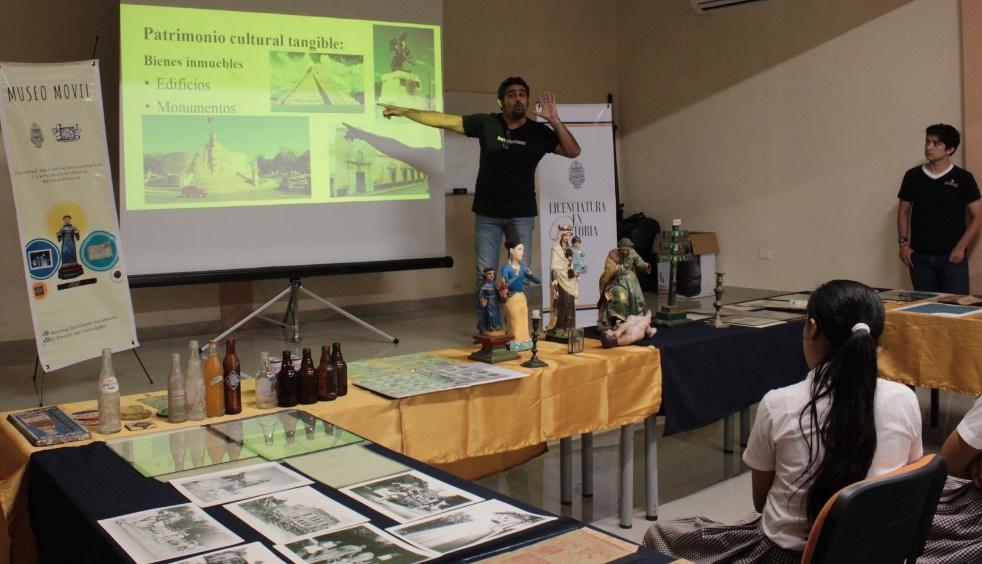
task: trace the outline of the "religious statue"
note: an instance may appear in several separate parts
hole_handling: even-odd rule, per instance
[[[80,231],[71,223],[72,217],[66,214],[63,218],[64,224],[57,234],[57,239],[61,244],[61,259],[62,265],[59,269],[58,276],[61,279],[68,279],[75,278],[83,274],[83,268],[78,262],[76,243],[80,238]]]
[[[628,238],[623,238],[618,243],[618,248],[610,251],[605,261],[604,270],[600,278],[600,299],[598,303],[598,328],[601,332],[615,329],[630,316],[644,316],[648,311],[645,304],[642,288],[636,274],[637,270],[651,271],[651,265],[642,259],[633,248],[633,242]]]
[[[525,249],[518,237],[512,235],[505,238],[505,247],[509,255],[509,260],[501,268],[504,294],[506,294],[504,306],[507,328],[512,337],[508,348],[513,351],[525,351],[532,347],[529,325],[527,299],[525,295],[523,285],[526,278],[535,284],[541,283],[540,278],[534,275],[529,268],[521,264]]]
[[[495,285],[496,269],[492,267],[488,267],[483,270],[483,280],[478,289],[478,321],[477,328],[479,333],[484,335],[495,334],[500,334],[502,325],[501,311],[498,290]]]
[[[550,265],[550,273],[551,281],[550,288],[551,302],[550,321],[545,333],[548,339],[566,343],[570,329],[576,328],[576,299],[579,295],[578,284],[578,276],[574,269],[573,261],[574,253],[570,243],[572,236],[572,225],[558,225],[551,252]]]
[[[404,70],[403,65],[407,63],[411,64],[415,63],[410,51],[407,40],[407,33],[403,32],[399,37],[390,39],[389,44],[389,48],[393,54],[390,66],[391,71],[399,71]]]
[[[614,329],[608,329],[600,333],[600,339],[604,348],[610,348],[618,346],[632,345],[646,338],[649,338],[655,335],[657,329],[651,326],[651,311],[647,310],[643,315],[630,315]]]
[[[575,236],[571,239],[572,253],[572,267],[574,272],[578,277],[583,275],[587,270],[586,259],[586,255],[582,248],[582,242],[579,236]]]

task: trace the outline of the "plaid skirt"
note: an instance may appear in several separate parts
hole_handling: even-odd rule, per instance
[[[918,563],[938,564],[943,563],[975,563],[982,562],[982,491],[975,487],[972,481],[948,476],[927,539],[923,553]]]
[[[779,547],[765,535],[760,524],[760,514],[753,513],[731,525],[722,524],[702,517],[694,517],[657,523],[650,527],[644,536],[644,545],[677,558],[683,558],[699,563],[724,563],[745,564],[754,563],[777,564],[799,564],[803,553]]]

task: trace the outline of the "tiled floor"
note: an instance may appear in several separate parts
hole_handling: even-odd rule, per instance
[[[303,313],[302,345],[285,342],[282,330],[266,325],[236,332],[237,346],[245,373],[255,370],[261,350],[278,351],[300,345],[316,348],[328,341],[342,341],[346,360],[401,355],[467,343],[475,320],[472,308],[456,300],[421,311],[367,315],[363,319],[401,340],[395,345],[341,317],[324,313]],[[752,511],[749,476],[738,455],[722,453],[722,422],[704,428],[658,439],[659,515],[661,519],[699,514],[728,523]],[[621,529],[617,522],[617,480],[619,432],[615,430],[595,436],[593,498],[581,498],[578,451],[574,453],[574,502],[569,507],[559,504],[558,445],[552,445],[548,453],[514,469],[479,481],[482,484],[552,512],[581,519],[629,539],[640,541],[648,524],[641,509],[644,503],[641,432],[636,433],[635,458],[635,521],[632,529]],[[151,386],[131,351],[114,355],[114,365],[125,395],[164,389],[170,352],[186,352],[188,339],[195,338],[203,342],[215,335],[199,334],[168,338],[144,339],[138,353],[155,379]],[[100,361],[92,360],[46,375],[45,404],[62,403],[94,397]],[[23,355],[9,363],[0,371],[4,392],[0,397],[0,410],[22,409],[37,403],[30,375],[34,359]],[[953,393],[941,392],[941,423],[937,429],[925,429],[925,450],[935,451],[970,406],[973,398]],[[734,289],[726,296],[733,301],[756,297],[753,293]],[[928,390],[918,390],[925,422],[927,418]]]

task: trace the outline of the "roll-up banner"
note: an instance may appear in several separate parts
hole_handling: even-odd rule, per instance
[[[549,278],[550,257],[558,225],[567,224],[572,226],[574,236],[578,236],[587,269],[578,278],[579,294],[577,301],[577,326],[596,325],[596,306],[600,296],[599,277],[603,270],[605,257],[616,245],[616,207],[612,113],[610,104],[567,104],[558,106],[560,117],[576,139],[581,149],[581,154],[573,160],[554,156],[543,159],[537,168],[540,222],[540,255],[543,272],[543,311],[547,311],[550,305]]]
[[[117,352],[138,346],[129,287],[121,249],[106,138],[98,60],[50,64],[0,63],[0,122],[16,210],[24,271],[39,359],[44,371],[51,371],[98,356],[104,347]]]

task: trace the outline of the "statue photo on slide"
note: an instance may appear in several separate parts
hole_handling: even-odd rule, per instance
[[[646,318],[650,321],[650,312],[646,306],[641,286],[636,274],[639,269],[649,273],[652,267],[634,250],[632,240],[623,237],[618,243],[617,249],[611,250],[605,261],[604,271],[600,278],[600,299],[598,303],[598,330],[602,333],[615,331],[631,318],[632,324],[637,323]],[[622,342],[617,338],[615,344],[631,344]],[[649,331],[644,330],[642,334],[648,336]],[[627,334],[635,335],[633,331]]]
[[[574,254],[571,243],[572,235],[572,226],[567,224],[560,224],[557,228],[550,257],[550,275],[551,279],[550,288],[551,304],[549,325],[545,328],[547,339],[559,342],[567,342],[569,335],[569,331],[576,327],[576,300],[579,295],[578,274],[574,268]]]

